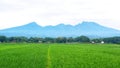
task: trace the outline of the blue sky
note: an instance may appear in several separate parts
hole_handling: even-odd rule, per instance
[[[83,21],[93,21],[105,26],[115,28],[120,30],[120,10],[119,5],[120,7],[119,0],[0,0],[0,29],[2,29],[17,26],[29,23],[34,21],[38,23],[38,24],[43,26],[50,25],[56,25],[60,23],[69,24],[75,25],[82,22]]]

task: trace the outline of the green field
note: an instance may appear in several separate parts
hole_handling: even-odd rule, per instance
[[[27,43],[24,44],[20,43],[17,44],[13,43],[3,43],[5,44],[0,44],[0,68],[120,68],[120,45],[114,44],[41,44],[33,43],[35,44]]]

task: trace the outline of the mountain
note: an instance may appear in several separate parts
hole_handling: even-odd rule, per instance
[[[34,22],[21,26],[15,27],[2,30],[0,30],[0,35],[4,35],[9,37],[12,36],[19,36],[34,37],[62,37],[60,36],[69,37],[74,37],[83,35],[87,36],[91,38],[109,37],[116,36],[120,36],[120,31],[115,29],[106,27],[98,24],[94,22],[83,22],[77,25],[73,26],[71,25],[59,24],[55,26],[47,26],[43,27],[39,25],[35,22]]]

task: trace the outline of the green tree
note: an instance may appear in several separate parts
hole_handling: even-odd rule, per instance
[[[44,37],[44,42],[49,43],[54,43],[55,41],[55,39],[50,37],[46,37],[45,39]]]
[[[90,42],[90,39],[88,37],[84,36],[79,36],[81,37],[77,37],[75,38],[75,42],[84,42],[82,43],[86,42]]]
[[[67,42],[67,38],[65,37],[59,37],[55,39],[55,42],[58,43],[66,43]]]
[[[22,37],[9,37],[8,40],[10,42],[15,42],[19,43],[23,42],[27,42],[28,39],[26,37],[20,36]]]
[[[109,38],[105,38],[102,40],[106,43],[111,43],[120,44],[120,37],[111,37]]]
[[[43,39],[38,37],[30,37],[28,40],[28,42],[33,43],[39,43],[43,42]]]
[[[0,42],[2,42],[2,43],[7,41],[7,37],[5,36],[0,36]]]
[[[101,43],[102,39],[93,39],[90,41],[94,41],[96,43]]]
[[[67,39],[68,44],[69,43],[74,42],[74,38],[70,37],[68,38]]]

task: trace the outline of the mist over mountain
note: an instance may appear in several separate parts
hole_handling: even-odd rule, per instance
[[[34,37],[74,37],[83,35],[87,36],[91,38],[94,38],[107,37],[120,36],[120,31],[115,29],[106,27],[98,24],[94,22],[83,22],[74,26],[72,25],[59,24],[55,26],[47,26],[43,27],[39,25],[35,22],[31,22],[31,23],[24,25],[16,27],[6,29],[0,30],[0,35],[4,35],[9,37],[12,36],[19,36]]]

